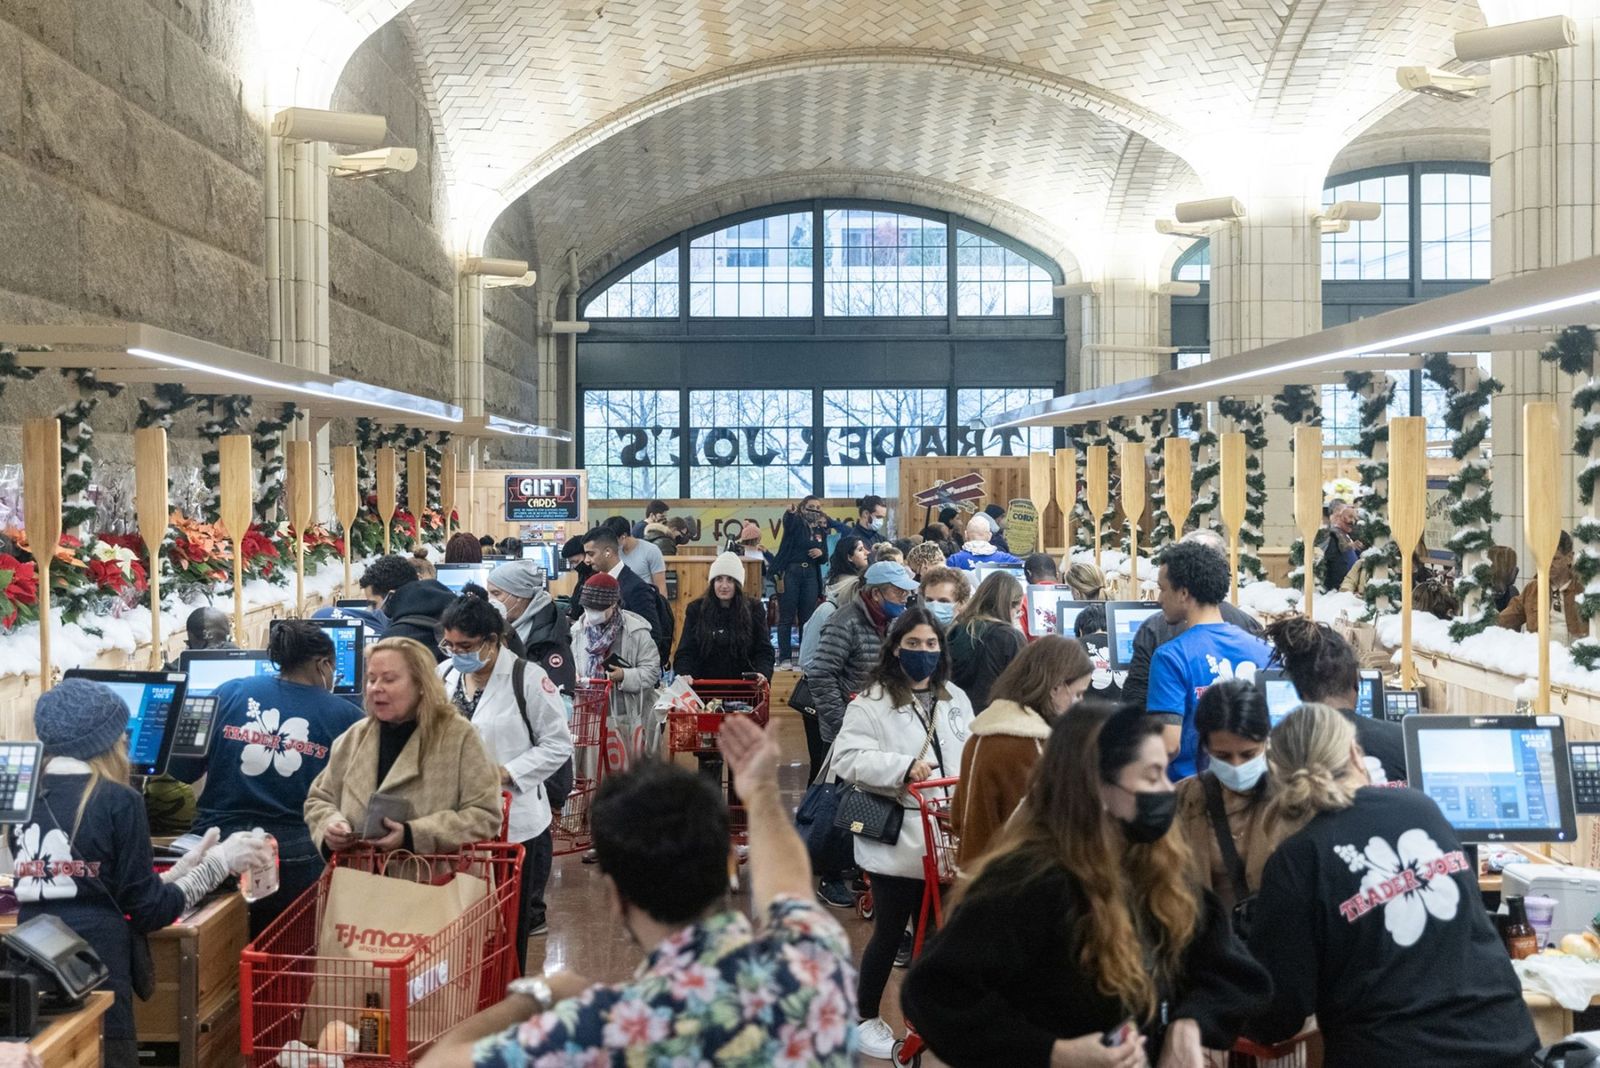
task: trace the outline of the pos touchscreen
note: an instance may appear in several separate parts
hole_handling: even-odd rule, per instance
[[[83,678],[106,684],[129,709],[128,741],[131,775],[146,777],[163,773],[166,768],[174,736],[176,723],[185,695],[187,679],[183,673],[86,669],[71,669],[63,676]]]
[[[337,695],[358,695],[362,690],[365,643],[365,624],[359,619],[333,616],[322,618],[313,618],[304,621],[324,630],[334,644],[334,684],[332,692]],[[273,620],[274,627],[281,621]]]
[[[1403,722],[1410,785],[1431,797],[1464,842],[1566,842],[1576,840],[1576,818],[1563,722],[1558,716],[1461,716],[1457,715],[1409,715]]]
[[[1110,658],[1113,668],[1126,671],[1131,667],[1135,637],[1145,620],[1162,611],[1156,602],[1111,601],[1106,603],[1107,627],[1110,650]]]

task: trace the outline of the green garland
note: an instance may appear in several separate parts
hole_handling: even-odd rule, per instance
[[[1590,592],[1600,578],[1600,514],[1595,495],[1596,481],[1600,474],[1600,378],[1596,378],[1595,363],[1597,341],[1595,332],[1585,325],[1565,328],[1550,346],[1540,353],[1541,359],[1554,363],[1564,374],[1585,376],[1584,383],[1573,391],[1572,406],[1576,414],[1574,421],[1574,453],[1585,460],[1577,480],[1580,500],[1589,511],[1576,523],[1573,533],[1575,542],[1574,577],[1582,588],[1577,601],[1580,613],[1589,624],[1588,634],[1572,636],[1569,650],[1574,661],[1589,670],[1600,666],[1600,630],[1594,621],[1600,616],[1600,593]]]
[[[1300,425],[1321,426],[1323,419],[1318,390],[1305,385],[1292,385],[1286,387],[1273,401],[1273,411],[1293,428]],[[1296,533],[1289,548],[1288,559],[1289,567],[1288,582],[1291,589],[1300,589],[1304,587],[1306,556],[1306,548],[1303,537]],[[1289,441],[1291,454],[1296,446],[1292,433]]]
[[[63,497],[62,533],[84,542],[87,536],[86,526],[95,518],[96,510],[87,498],[93,479],[93,462],[89,451],[94,434],[90,419],[102,396],[116,396],[124,390],[121,384],[101,382],[92,370],[77,368],[63,368],[60,373],[77,387],[79,399],[60,408],[55,413],[61,424],[62,491]]]
[[[1196,431],[1193,448],[1193,462],[1191,468],[1191,506],[1190,517],[1194,529],[1220,530],[1219,505],[1217,483],[1220,473],[1219,439],[1214,429],[1209,425],[1204,405],[1179,405],[1180,415],[1187,417]]]
[[[1239,534],[1239,580],[1263,581],[1267,577],[1259,556],[1264,542],[1264,515],[1266,487],[1261,454],[1268,444],[1264,426],[1264,412],[1261,403],[1223,397],[1218,403],[1219,414],[1233,421],[1244,436],[1246,448],[1246,510]]]
[[[1079,549],[1092,552],[1094,547],[1093,538],[1093,516],[1088,504],[1086,494],[1082,494],[1075,500],[1072,511],[1074,523],[1074,546]],[[1076,479],[1079,484],[1086,484],[1087,447],[1100,432],[1099,423],[1090,423],[1080,428],[1080,434],[1073,441],[1076,458]]]
[[[1457,555],[1460,566],[1454,589],[1460,604],[1460,611],[1450,625],[1451,640],[1460,641],[1495,624],[1498,614],[1493,598],[1487,595],[1492,583],[1492,570],[1487,550],[1494,544],[1492,525],[1499,517],[1493,508],[1490,472],[1481,450],[1491,424],[1484,410],[1494,395],[1502,391],[1502,384],[1490,376],[1481,376],[1471,390],[1464,387],[1446,352],[1427,354],[1424,364],[1425,375],[1446,393],[1447,407],[1443,423],[1452,434],[1452,455],[1458,464],[1457,473],[1447,482],[1451,503],[1449,518],[1455,532],[1445,546]]]
[[[210,445],[201,455],[202,481],[206,490],[206,497],[203,503],[203,519],[213,523],[220,521],[220,451],[218,442],[221,437],[237,433],[251,414],[252,400],[248,395],[211,395],[203,398],[200,403],[206,414],[200,428],[200,434]]]
[[[280,447],[283,435],[296,416],[296,406],[291,402],[283,402],[275,417],[264,418],[256,422],[252,432],[252,449],[256,455],[256,487],[253,516],[264,532],[275,531],[284,491],[284,453]]]
[[[1355,538],[1368,547],[1362,554],[1357,565],[1366,577],[1364,592],[1368,619],[1395,611],[1402,595],[1400,583],[1394,578],[1400,567],[1399,552],[1387,520],[1387,489],[1388,477],[1387,444],[1389,434],[1387,413],[1396,384],[1387,374],[1375,375],[1368,372],[1350,372],[1345,375],[1347,388],[1360,400],[1360,431],[1356,448],[1364,459],[1357,465],[1361,480],[1369,491],[1360,501]]]

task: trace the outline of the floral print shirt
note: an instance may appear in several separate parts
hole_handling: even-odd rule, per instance
[[[757,934],[744,914],[727,910],[677,933],[657,946],[630,983],[595,987],[507,1031],[480,1041],[474,1049],[475,1068],[701,1068],[830,1068],[854,1065],[855,978],[848,941],[840,925],[812,900],[779,897],[769,908],[765,930]]]

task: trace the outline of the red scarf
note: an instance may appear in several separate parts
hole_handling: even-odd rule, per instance
[[[863,594],[861,602],[870,622],[879,635],[885,634],[889,623],[889,617],[883,610],[881,603],[877,599]]]

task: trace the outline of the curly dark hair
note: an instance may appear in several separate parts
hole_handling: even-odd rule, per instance
[[[388,555],[377,559],[367,566],[360,577],[359,584],[363,590],[369,590],[376,595],[386,595],[418,580],[418,575],[409,559],[400,555]]]
[[[1166,572],[1167,585],[1172,589],[1186,591],[1199,603],[1205,605],[1219,605],[1228,595],[1230,581],[1229,564],[1213,550],[1199,543],[1180,542],[1168,547],[1159,558],[1159,562]]]
[[[1266,638],[1275,647],[1271,658],[1284,668],[1303,702],[1325,702],[1356,691],[1359,685],[1359,661],[1353,646],[1330,627],[1301,615],[1293,615],[1275,622],[1266,628]]]

